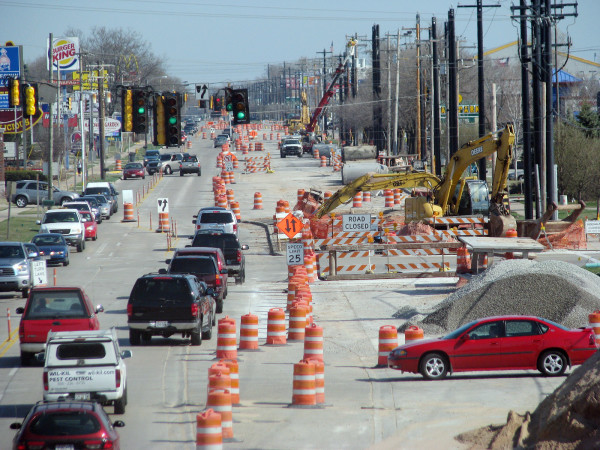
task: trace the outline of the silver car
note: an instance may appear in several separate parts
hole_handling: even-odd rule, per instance
[[[48,200],[48,183],[41,181],[40,182],[33,180],[22,180],[16,182],[15,189],[11,196],[11,200],[17,207],[22,208],[30,204],[42,204],[44,200]],[[54,204],[61,205],[65,202],[74,200],[78,198],[79,194],[69,191],[63,191],[53,186],[53,196]]]

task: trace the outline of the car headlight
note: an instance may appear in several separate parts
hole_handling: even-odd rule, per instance
[[[27,274],[29,271],[28,265],[24,262],[23,262],[13,266],[16,274]]]
[[[390,352],[390,356],[396,357],[396,358],[405,356],[407,355],[407,351],[404,349],[396,349]]]

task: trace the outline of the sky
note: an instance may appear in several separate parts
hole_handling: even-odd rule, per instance
[[[317,52],[329,51],[332,45],[336,55],[343,51],[347,36],[357,34],[370,40],[372,25],[379,24],[381,37],[415,27],[416,13],[420,13],[421,27],[428,27],[434,15],[437,19],[439,34],[451,8],[455,10],[457,37],[464,39],[463,46],[476,45],[476,8],[464,8],[457,5],[475,5],[477,0],[462,0],[456,3],[440,0],[423,0],[419,2],[403,0],[377,0],[369,2],[364,0],[305,0],[301,1],[271,0],[238,1],[234,0],[186,0],[180,1],[158,0],[0,0],[0,16],[2,20],[0,44],[10,40],[23,47],[25,63],[44,54],[49,33],[56,37],[65,37],[64,32],[70,28],[78,28],[86,32],[95,26],[129,29],[138,32],[150,45],[152,50],[165,64],[168,74],[191,84],[237,84],[265,77],[268,65],[295,61],[300,58],[323,58]],[[579,0],[578,18],[568,17],[559,22],[559,30],[569,34],[573,44],[571,54],[600,63],[600,34],[597,23],[600,12],[600,0]],[[518,39],[518,24],[511,20],[510,6],[519,0],[485,0],[484,5],[499,4],[498,8],[484,8],[484,46],[486,51]]]

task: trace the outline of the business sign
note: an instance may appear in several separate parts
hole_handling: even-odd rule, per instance
[[[23,115],[21,110],[17,109],[15,114],[15,110],[11,109],[7,110],[0,110],[0,128],[5,128],[4,133],[9,134],[22,133],[22,117]],[[35,116],[25,116],[25,129],[29,131],[32,121],[35,125],[42,117],[43,113],[41,109],[37,107]],[[16,132],[15,129],[15,117],[16,115]]]
[[[121,123],[119,120],[105,117],[104,122],[104,128],[105,136],[110,135],[117,135],[121,127]],[[100,134],[99,125],[99,121],[96,116],[94,119],[94,134]],[[89,133],[89,120],[84,120],[84,128],[85,132]]]
[[[52,64],[53,70],[66,71],[74,71],[79,70],[80,65],[79,48],[79,37],[66,37],[64,38],[53,38],[52,59]],[[47,39],[47,44],[49,49],[49,39]],[[47,68],[49,68],[49,64],[47,62]]]
[[[371,230],[371,214],[346,214],[342,216],[342,232],[367,232]]]
[[[101,77],[103,80],[103,85],[104,89],[108,90],[108,71],[104,70],[100,72],[96,70],[91,71],[85,71],[81,72],[82,90],[87,91],[94,90],[92,91],[97,91],[99,86],[98,81]],[[79,82],[80,76],[80,72],[73,72],[72,76],[72,80],[76,81],[76,84],[73,85],[73,90],[76,91],[80,90]]]
[[[22,55],[21,50],[21,46],[10,46],[6,47],[0,47],[0,87],[8,87],[8,78],[19,78],[21,73],[21,59]]]
[[[0,91],[0,109],[8,109],[10,108],[9,101],[8,91],[6,90],[2,90],[4,91]]]

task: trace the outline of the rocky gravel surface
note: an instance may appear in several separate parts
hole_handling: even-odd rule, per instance
[[[549,319],[568,327],[575,328],[587,326],[589,313],[600,309],[600,278],[586,270],[569,263],[558,261],[505,260],[493,265],[483,273],[473,277],[469,283],[452,294],[427,315],[416,315],[409,319],[404,328],[410,325],[419,325],[428,334],[441,334],[453,330],[470,321],[484,317],[503,315],[530,315]]]

